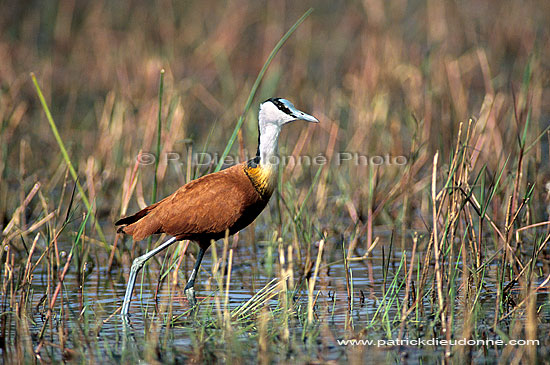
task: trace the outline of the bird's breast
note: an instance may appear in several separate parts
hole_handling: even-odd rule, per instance
[[[249,164],[244,164],[244,172],[248,177],[255,189],[262,198],[263,199],[269,199],[273,192],[276,185],[277,177],[277,171],[276,166],[265,165],[257,164]]]

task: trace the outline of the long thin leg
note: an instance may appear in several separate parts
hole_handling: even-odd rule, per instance
[[[194,268],[186,285],[184,291],[189,302],[193,308],[196,304],[195,292],[194,287],[195,279],[197,274],[206,249],[203,249],[201,245],[195,264]]]
[[[127,316],[132,295],[135,284],[136,278],[138,273],[146,262],[152,257],[158,253],[165,249],[178,240],[174,237],[170,238],[170,239],[154,249],[141,256],[134,259],[131,269],[129,277],[121,313],[122,316]]]

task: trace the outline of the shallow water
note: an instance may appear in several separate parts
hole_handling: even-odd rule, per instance
[[[130,326],[117,315],[124,296],[129,265],[112,269],[110,273],[106,272],[107,257],[99,257],[96,261],[105,264],[92,267],[81,288],[73,266],[65,278],[62,295],[57,304],[63,302],[66,310],[62,321],[58,311],[52,318],[52,324],[55,328],[62,323],[66,325],[67,348],[81,348],[84,341],[79,333],[96,336],[90,348],[84,351],[96,360],[102,358],[108,361],[143,359],[152,338],[161,343],[162,355],[158,355],[163,362],[186,361],[197,352],[197,339],[205,329],[212,338],[212,348],[205,351],[217,358],[227,358],[235,349],[237,358],[257,361],[257,326],[254,320],[238,322],[235,341],[243,345],[241,349],[223,348],[224,332],[216,322],[218,285],[212,273],[212,250],[208,249],[195,285],[198,300],[203,302],[195,316],[188,313],[189,306],[183,292],[186,276],[193,264],[191,257],[186,257],[178,273],[178,286],[175,290],[166,280],[172,280],[173,269],[159,287],[159,276],[166,272],[165,253],[161,253],[148,263],[139,275],[130,309]],[[388,264],[389,242],[378,244],[368,260],[349,261],[352,298],[348,303],[345,267],[337,243],[327,244],[315,288],[316,301],[315,316],[319,321],[318,330],[322,333],[313,345],[304,340],[304,322],[308,299],[305,285],[298,286],[293,296],[295,312],[289,319],[291,337],[300,343],[293,346],[309,353],[314,347],[313,358],[336,360],[350,356],[348,347],[339,345],[337,340],[349,338],[383,340],[398,339],[399,325],[392,320],[400,311],[405,290],[404,286],[399,289],[397,301],[385,295],[402,261],[401,252],[393,247]],[[233,312],[279,275],[278,254],[275,246],[261,242],[254,250],[245,245],[235,246],[228,297],[228,310]],[[383,346],[369,345],[358,355],[365,360],[398,360],[424,361],[443,356],[444,346]],[[498,337],[490,329],[493,321],[496,292],[496,262],[486,270],[486,283],[480,293],[480,311],[477,332],[480,336]],[[43,324],[45,309],[41,301],[47,291],[53,291],[48,285],[46,265],[39,265],[34,273],[32,303],[34,324],[30,329],[33,342]],[[408,317],[411,321],[407,335],[411,338],[432,338],[428,324],[433,318],[429,312],[431,301],[435,298],[428,295],[423,300],[425,313],[413,313]],[[540,333],[550,330],[550,318],[548,309],[540,311]],[[46,358],[58,361],[64,356],[54,347],[45,346]],[[460,311],[456,311],[454,338],[458,338],[462,327]],[[543,307],[548,301],[548,294],[542,291],[537,297],[537,307]],[[281,308],[276,295],[267,303],[275,314]],[[48,331],[45,338],[52,343],[60,343],[59,333]],[[389,303],[387,319],[383,319],[383,303]],[[221,313],[225,310],[223,294],[218,297]],[[297,355],[281,354],[276,360],[287,360]],[[167,327],[169,308],[175,321]],[[413,283],[418,286],[416,267],[413,271]],[[397,285],[401,284],[405,271],[402,267]],[[217,244],[217,255],[221,256],[223,244]],[[295,272],[294,283],[300,283],[299,273]],[[317,247],[313,247],[312,260],[316,259]],[[384,278],[384,264],[388,267],[388,277]],[[191,244],[188,250],[195,252],[196,247]],[[405,259],[410,263],[410,248]],[[9,347],[1,352],[4,357],[9,351]],[[276,315],[270,325],[277,325]],[[461,306],[458,295],[456,305]]]

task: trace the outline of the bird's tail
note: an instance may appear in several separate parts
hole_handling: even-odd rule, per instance
[[[130,216],[124,217],[115,222],[115,226],[119,226],[116,233],[122,233],[130,235],[136,240],[140,240],[151,234],[153,234],[156,229],[152,231],[149,228],[151,222],[144,222],[149,220],[144,218],[155,209],[154,208],[161,202],[158,202],[149,206]]]

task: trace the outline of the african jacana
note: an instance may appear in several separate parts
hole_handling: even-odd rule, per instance
[[[179,188],[176,192],[160,201],[145,208],[133,215],[118,220],[114,225],[119,226],[118,231],[133,236],[133,240],[142,240],[153,234],[165,233],[173,237],[161,245],[133,261],[121,313],[127,315],[137,274],[147,260],[177,241],[188,239],[197,242],[200,249],[192,272],[184,290],[192,307],[196,304],[194,282],[204,254],[212,241],[225,237],[227,230],[230,236],[248,226],[261,212],[267,204],[274,190],[277,179],[276,158],[279,134],[283,125],[296,120],[303,120],[315,123],[319,122],[316,118],[298,110],[287,100],[279,98],[272,98],[261,103],[259,111],[259,143],[256,157],[248,161],[215,173],[209,174],[190,182]]]

